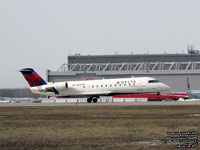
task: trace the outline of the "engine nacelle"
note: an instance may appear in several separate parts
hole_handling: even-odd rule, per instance
[[[62,91],[67,89],[68,87],[68,86],[67,82],[57,82],[59,83],[54,83],[54,88],[59,91]]]

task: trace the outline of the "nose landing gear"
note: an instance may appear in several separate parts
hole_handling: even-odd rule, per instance
[[[160,92],[157,92],[158,101],[161,101],[160,96]]]

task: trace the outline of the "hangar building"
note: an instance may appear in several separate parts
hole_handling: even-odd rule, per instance
[[[187,88],[186,78],[189,77],[191,85],[191,89],[200,89],[200,53],[198,50],[194,50],[190,49],[192,50],[188,50],[188,54],[142,54],[120,55],[83,55],[77,54],[72,56],[68,56],[68,62],[63,64],[57,71],[47,71],[47,80],[50,82],[54,82],[76,80],[84,80],[90,78],[96,79],[109,78],[122,78],[134,76],[135,77],[142,76],[146,76],[153,77],[167,84],[171,87],[171,92],[185,92]]]

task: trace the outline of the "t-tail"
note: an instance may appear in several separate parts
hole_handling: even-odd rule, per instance
[[[31,87],[39,86],[47,84],[32,68],[23,68],[25,69],[21,69],[20,71],[23,75],[26,80],[30,86]]]
[[[192,90],[190,88],[190,84],[188,76],[187,79],[187,91],[188,91]]]

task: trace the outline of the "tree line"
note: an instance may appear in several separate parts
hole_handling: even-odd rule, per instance
[[[39,98],[41,96],[37,94],[33,94],[30,90],[31,89],[25,88],[18,88],[16,89],[0,89],[0,97],[5,97],[18,98],[31,97],[35,98]]]

